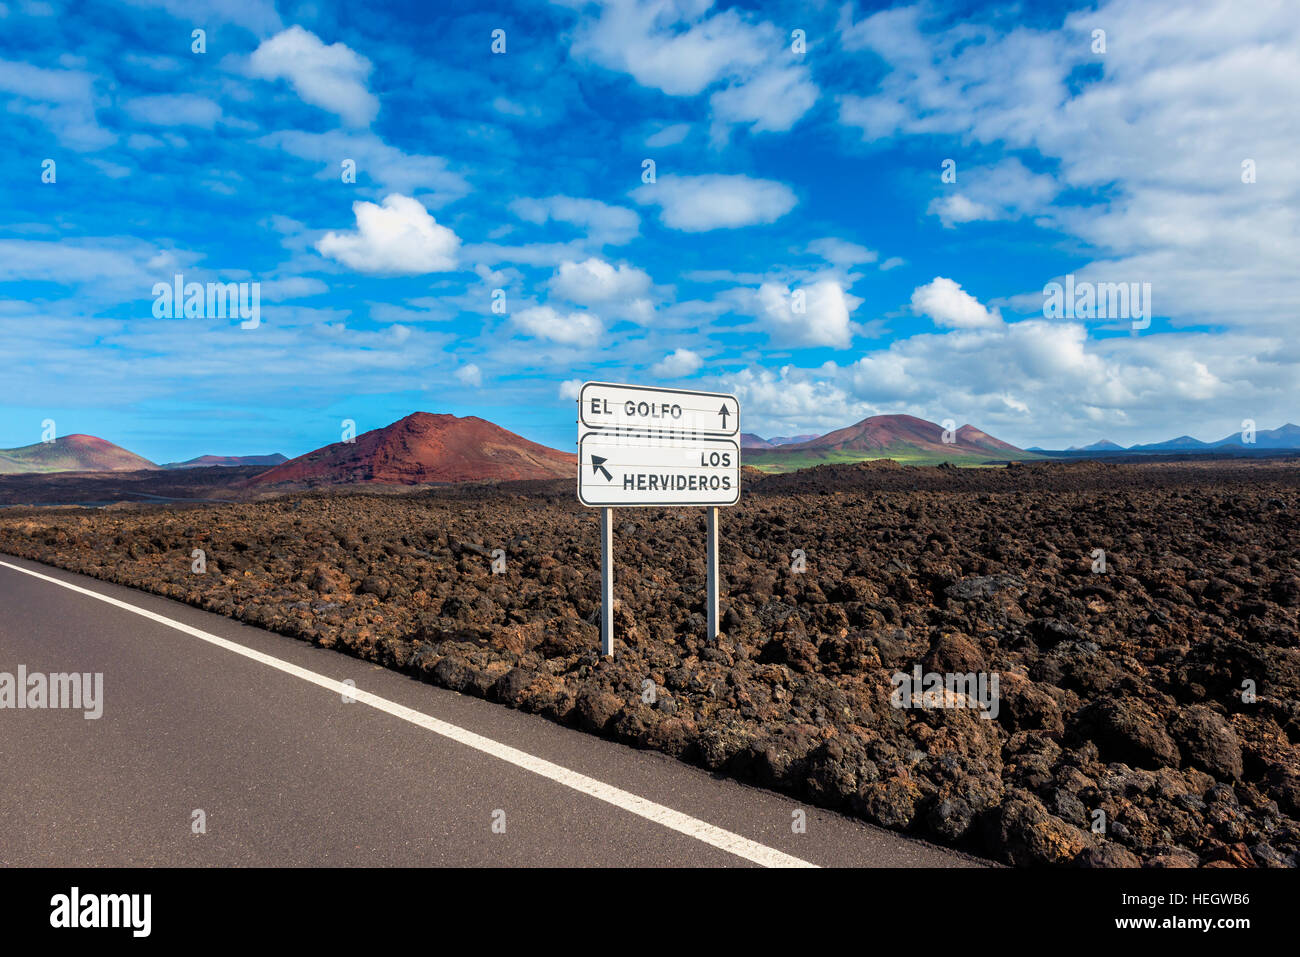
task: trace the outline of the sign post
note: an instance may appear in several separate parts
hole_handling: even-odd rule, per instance
[[[707,509],[707,545],[706,570],[707,592],[706,602],[707,614],[707,640],[712,641],[718,637],[719,629],[718,541],[718,509],[712,506]]]
[[[579,461],[577,492],[581,504],[601,508],[601,546],[602,580],[601,639],[603,655],[613,655],[612,531],[614,507],[703,506],[707,511],[707,637],[713,641],[719,634],[718,507],[737,504],[740,494],[739,403],[735,395],[589,381],[579,389],[578,441]]]
[[[601,511],[601,639],[602,655],[613,656],[613,556],[612,552],[613,524],[613,509],[605,506]]]

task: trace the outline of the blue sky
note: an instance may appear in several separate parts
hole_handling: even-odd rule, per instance
[[[745,430],[770,435],[828,431],[873,414],[901,412],[974,425],[1024,447],[1226,436],[1250,418],[1264,429],[1299,419],[1296,271],[1300,258],[1300,23],[1283,3],[1162,2],[968,7],[850,3],[718,5],[696,0],[526,3],[469,13],[459,5],[142,0],[86,5],[0,0],[0,195],[0,448],[34,443],[49,418],[60,433],[94,433],[160,462],[202,454],[301,453],[339,439],[344,418],[364,432],[416,410],[480,415],[539,442],[571,448],[576,384],[592,378],[737,392]],[[260,320],[155,316],[154,285],[188,281],[259,284]],[[1064,319],[1044,315],[1044,286],[1065,277],[1149,288],[1150,322],[1121,315]]]

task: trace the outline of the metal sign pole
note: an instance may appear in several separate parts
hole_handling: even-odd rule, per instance
[[[612,657],[614,653],[613,642],[613,560],[612,553],[613,521],[613,509],[605,506],[601,511],[601,639],[602,655]]]
[[[718,507],[707,507],[707,553],[706,562],[707,596],[706,600],[707,614],[707,640],[714,641],[719,635],[718,527]]]

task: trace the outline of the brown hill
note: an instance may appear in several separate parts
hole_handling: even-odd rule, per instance
[[[12,449],[0,450],[0,474],[44,473],[70,471],[120,471],[153,470],[160,467],[152,462],[98,437],[82,434],[73,434],[57,438],[51,443],[40,443]]]
[[[577,456],[534,443],[481,418],[416,412],[386,427],[363,433],[351,443],[334,443],[274,467],[251,480],[256,485],[291,483],[311,486],[368,482],[395,484],[441,483],[492,480],[506,481],[526,479],[570,478],[576,475]]]
[[[1003,452],[1008,451],[1020,454],[1023,450],[996,438],[970,425],[963,425],[956,432],[956,436],[959,442],[991,452]]]
[[[953,443],[943,442],[944,429],[938,424],[910,415],[881,415],[867,418],[853,425],[802,443],[781,446],[782,452],[815,451],[897,451],[905,449],[942,454],[985,454],[1007,452],[1018,453],[1022,451],[967,424],[956,430]]]

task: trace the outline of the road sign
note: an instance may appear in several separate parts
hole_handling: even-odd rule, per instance
[[[580,436],[578,497],[587,506],[723,506],[737,504],[740,492],[740,447],[734,439],[709,436],[675,437],[660,432],[640,433],[625,431],[588,431]]]
[[[581,387],[579,399],[579,424],[586,429],[664,430],[676,434],[735,436],[739,435],[739,403],[734,395],[622,384],[588,382]]]
[[[613,506],[706,506],[706,600],[708,641],[719,635],[718,507],[737,504],[740,492],[739,402],[733,395],[590,381],[579,392],[579,456],[578,499],[585,505],[601,508],[601,653],[613,656]]]

